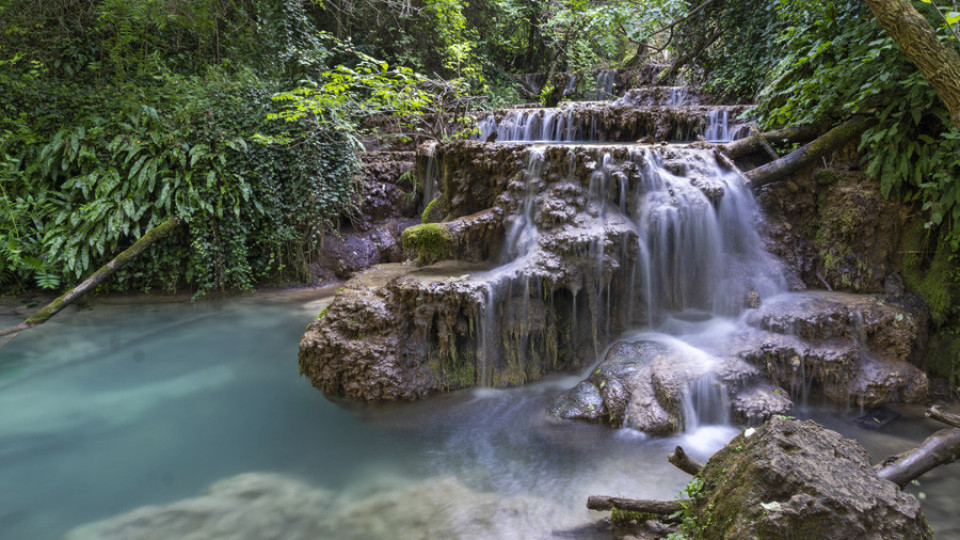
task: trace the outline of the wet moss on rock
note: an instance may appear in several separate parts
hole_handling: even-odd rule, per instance
[[[418,265],[428,265],[450,256],[453,250],[453,237],[444,225],[436,223],[425,223],[420,225],[407,228],[402,234],[401,239],[404,253],[415,254]]]

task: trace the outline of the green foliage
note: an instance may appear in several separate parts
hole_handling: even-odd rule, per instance
[[[919,205],[928,215],[927,228],[943,231],[956,254],[960,249],[960,132],[952,125],[943,104],[922,75],[880,26],[862,1],[848,0],[840,2],[812,3],[799,0],[779,0],[775,2],[722,3],[687,24],[713,24],[722,31],[721,46],[710,49],[705,62],[708,89],[743,100],[755,100],[757,106],[753,111],[767,127],[813,123],[835,124],[855,114],[871,115],[877,122],[863,134],[860,145],[867,175],[880,181],[883,195]],[[948,10],[935,8],[931,2],[924,13],[933,26],[939,27],[940,37],[951,46],[958,45]]]
[[[305,61],[258,64],[259,57],[280,41],[266,38],[255,50],[250,14],[292,14],[293,21],[263,20],[265,26],[294,28],[305,24],[298,2],[173,1],[95,2],[85,11],[64,0],[49,7],[17,0],[4,7],[10,31],[0,37],[0,91],[7,97],[0,106],[0,290],[62,287],[78,281],[160,222],[178,215],[187,225],[123,269],[110,286],[120,289],[245,289],[271,277],[302,278],[303,268],[324,232],[337,227],[343,213],[353,207],[353,176],[358,167],[351,133],[306,117],[285,123],[266,120],[281,110],[271,97],[284,89],[291,73],[304,73],[311,64]],[[314,61],[332,55],[316,41],[306,40],[299,56]],[[78,25],[61,27],[47,7],[76,16]],[[48,55],[37,55],[37,34],[50,39]],[[256,136],[285,143],[261,145]],[[36,34],[21,30],[36,27]]]

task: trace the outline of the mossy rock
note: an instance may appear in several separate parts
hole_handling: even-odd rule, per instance
[[[424,210],[422,214],[422,223],[426,224],[431,223],[437,223],[443,220],[443,213],[440,202],[440,198],[438,197],[429,203]]]
[[[415,255],[417,264],[422,266],[430,264],[451,256],[454,250],[454,239],[445,225],[437,223],[426,223],[407,228],[402,234],[401,240],[404,253]]]
[[[835,171],[831,169],[821,169],[814,174],[814,178],[818,185],[825,186],[833,184],[838,181],[839,177]]]

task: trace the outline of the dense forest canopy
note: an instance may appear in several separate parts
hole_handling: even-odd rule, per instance
[[[175,215],[187,225],[122,271],[110,286],[117,289],[246,289],[264,281],[302,279],[319,238],[348,220],[355,201],[353,180],[365,116],[398,115],[411,129],[433,137],[462,137],[468,130],[431,130],[422,117],[456,109],[463,120],[469,109],[507,106],[524,100],[513,73],[579,71],[586,86],[598,69],[622,67],[649,61],[676,61],[680,79],[697,83],[728,102],[756,103],[751,112],[767,127],[812,123],[830,126],[857,114],[876,120],[860,142],[868,173],[881,181],[884,194],[920,207],[928,219],[922,265],[937,257],[946,261],[960,249],[960,134],[931,86],[859,0],[837,2],[692,0],[98,0],[10,0],[0,5],[0,212],[0,290],[59,289],[77,281],[160,222]],[[915,3],[947,46],[956,48],[958,15],[948,1]],[[941,305],[941,321],[952,307]]]

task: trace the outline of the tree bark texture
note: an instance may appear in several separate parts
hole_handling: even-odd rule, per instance
[[[944,411],[938,405],[934,405],[926,412],[926,416],[937,420],[953,427],[960,428],[960,415],[955,414]]]
[[[17,326],[0,330],[0,337],[20,332],[44,323],[65,307],[96,287],[101,283],[116,273],[121,267],[141,253],[158,240],[166,236],[180,224],[179,218],[171,218],[148,231],[131,246],[103,266],[87,279],[48,304],[42,308],[36,313]]]
[[[891,481],[901,487],[905,486],[912,480],[941,465],[952,463],[960,457],[960,429],[953,428],[941,430],[931,435],[918,446],[899,455],[890,457],[874,466],[874,469],[880,477]]]
[[[668,461],[681,470],[691,475],[696,476],[702,470],[703,465],[690,458],[680,446],[676,446],[674,452],[668,455]]]
[[[865,0],[882,28],[888,32],[903,50],[908,57],[919,69],[947,107],[953,124],[960,129],[960,56],[957,51],[940,42],[933,27],[927,21],[915,8],[909,0]]]

